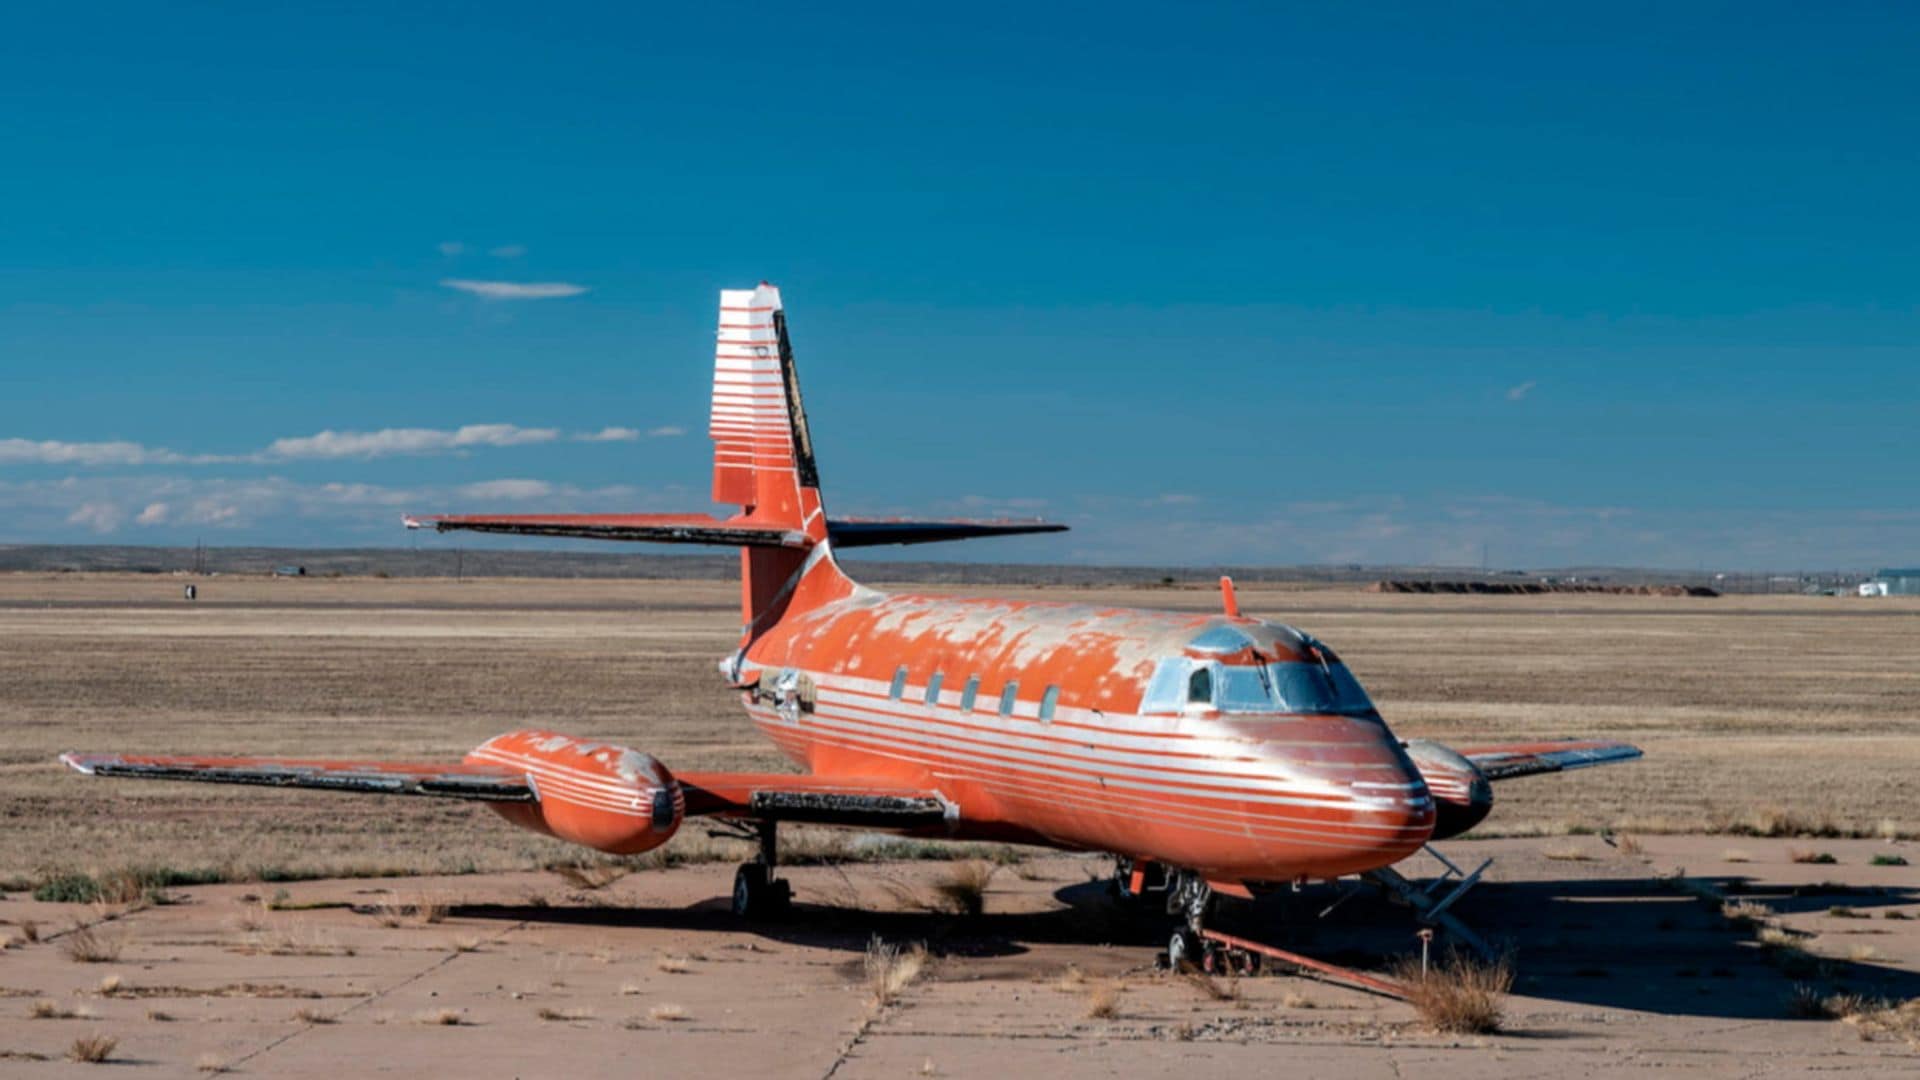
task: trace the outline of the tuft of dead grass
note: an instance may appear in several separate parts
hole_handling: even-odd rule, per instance
[[[1726,849],[1722,855],[1722,862],[1743,864],[1752,862],[1751,854],[1740,849]]]
[[[1791,862],[1798,864],[1832,865],[1838,862],[1837,858],[1830,853],[1802,847],[1789,847],[1787,853]]]
[[[196,1069],[201,1072],[212,1074],[222,1074],[228,1071],[229,1067],[225,1060],[212,1052],[201,1055],[197,1062]]]
[[[982,914],[984,910],[984,895],[998,867],[984,860],[968,860],[948,867],[932,887],[941,906],[953,914],[972,917]]]
[[[298,1022],[313,1025],[329,1025],[337,1022],[337,1017],[331,1014],[321,1012],[313,1007],[301,1007],[292,1014],[292,1019]]]
[[[41,998],[34,1001],[29,1008],[28,1015],[30,1019],[50,1019],[54,1020],[91,1018],[92,1014],[83,1009],[67,1007],[52,999]]]
[[[561,1009],[545,1006],[536,1009],[536,1016],[543,1021],[556,1022],[573,1022],[591,1019],[593,1014],[590,1010],[580,1009]]]
[[[1506,958],[1490,962],[1454,952],[1445,959],[1422,970],[1418,958],[1407,958],[1395,965],[1394,976],[1406,992],[1407,999],[1425,1023],[1436,1032],[1448,1034],[1487,1034],[1499,1030],[1506,995],[1510,992],[1515,974]]]
[[[648,1015],[650,1019],[660,1022],[679,1022],[689,1020],[691,1015],[683,1006],[671,1003],[662,1003],[654,1006],[650,1009]]]
[[[1122,983],[1114,979],[1104,979],[1091,982],[1086,986],[1084,1016],[1089,1019],[1113,1019],[1119,1014],[1119,1003],[1123,989]]]
[[[1569,861],[1578,862],[1591,861],[1593,856],[1587,852],[1571,846],[1564,846],[1544,851],[1543,855],[1546,859],[1554,861]]]
[[[95,963],[116,962],[120,957],[125,945],[125,935],[106,931],[95,926],[86,924],[76,924],[74,928],[61,939],[62,951],[74,962]]]
[[[624,864],[605,862],[550,864],[546,869],[577,889],[590,892],[601,890],[626,876],[632,869]]]
[[[888,1007],[923,973],[928,957],[924,944],[905,949],[885,942],[876,935],[870,941],[864,960],[864,969],[875,1006]]]
[[[1616,850],[1625,857],[1637,857],[1643,855],[1645,851],[1644,844],[1635,836],[1628,834],[1621,834],[1616,837],[1614,845]]]
[[[109,1061],[118,1044],[117,1038],[98,1033],[76,1038],[67,1051],[67,1060],[78,1063],[98,1064]]]
[[[448,1026],[460,1026],[466,1023],[465,1015],[459,1010],[448,1008],[444,1008],[436,1010],[428,1010],[415,1015],[416,1022],[427,1025]]]
[[[655,968],[663,973],[674,974],[685,974],[692,970],[691,962],[686,957],[662,953],[655,957]]]
[[[1755,926],[1765,924],[1774,917],[1774,911],[1765,905],[1752,901],[1740,900],[1725,902],[1721,908],[1721,915],[1730,922],[1740,926]]]

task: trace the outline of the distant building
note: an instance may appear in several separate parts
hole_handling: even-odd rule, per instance
[[[1877,595],[1895,595],[1920,596],[1920,568],[1907,568],[1901,569],[1892,568],[1880,570],[1871,584],[1881,587],[1875,591]]]
[[[306,575],[306,568],[302,566],[287,565],[276,567],[273,572],[275,576],[286,577],[297,577]]]

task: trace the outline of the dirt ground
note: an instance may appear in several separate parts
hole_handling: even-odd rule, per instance
[[[784,1076],[1148,1075],[1281,1067],[1307,1075],[1599,1075],[1685,1067],[1712,1075],[1915,1074],[1915,1039],[1872,1019],[1874,1003],[1920,999],[1920,871],[1873,861],[1920,856],[1920,602],[1823,598],[1459,597],[1242,589],[1242,606],[1328,639],[1362,676],[1399,734],[1464,742],[1559,736],[1624,736],[1648,750],[1642,763],[1505,784],[1482,837],[1443,845],[1459,863],[1497,862],[1457,912],[1513,948],[1519,977],[1499,1036],[1433,1036],[1402,1003],[1289,975],[1200,983],[1153,970],[1158,927],[1127,920],[1105,899],[1100,858],[1029,853],[995,872],[978,918],[924,911],[953,862],[851,862],[793,868],[801,908],[788,923],[746,927],[725,910],[735,848],[688,829],[669,849],[716,862],[640,870],[593,892],[537,868],[576,852],[509,828],[481,808],[419,801],[83,779],[53,764],[61,749],[455,757],[494,733],[534,725],[635,744],[682,768],[781,768],[714,676],[738,619],[732,586],[695,582],[209,579],[190,605],[176,579],[132,576],[15,576],[0,582],[0,945],[0,1075],[47,1076],[86,1068],[62,1060],[78,1038],[108,1036],[117,1070],[303,1076],[378,1073],[562,1076],[622,1069]],[[1223,927],[1370,969],[1417,948],[1406,911],[1323,886],[1223,914]],[[34,902],[26,888],[52,874],[136,865],[275,879],[315,874],[433,874],[184,886],[148,907]],[[874,937],[931,950],[926,970],[889,1005],[876,1005],[862,963]],[[1211,609],[1210,591],[1028,589],[1032,596]],[[1867,1020],[1795,1019],[1808,1002],[1847,1002]],[[1857,838],[1779,838],[1732,834],[1789,827],[1859,834]],[[100,963],[70,957],[89,932]]]
[[[1091,857],[1047,855],[997,872],[976,918],[915,910],[950,867],[936,862],[792,869],[799,907],[780,925],[740,924],[725,908],[730,869],[720,864],[635,873],[590,893],[546,873],[181,888],[170,903],[99,921],[109,911],[10,898],[0,908],[16,938],[30,921],[39,940],[0,953],[0,1074],[39,1077],[87,1070],[61,1060],[77,1038],[112,1036],[114,1075],[183,1075],[193,1069],[291,1077],[365,1075],[580,1076],[632,1069],[651,1075],[818,1077],[1193,1075],[1193,1070],[1318,1076],[1623,1076],[1670,1068],[1704,1076],[1781,1076],[1844,1070],[1851,1076],[1914,1076],[1920,1052],[1902,1036],[1839,1020],[1789,1018],[1796,985],[1900,1001],[1920,995],[1920,892],[1911,869],[1869,866],[1870,856],[1920,847],[1876,841],[1826,841],[1833,866],[1790,862],[1787,841],[1753,840],[1736,864],[1714,838],[1653,837],[1634,855],[1586,838],[1509,838],[1472,846],[1473,855],[1497,857],[1491,880],[1459,905],[1463,915],[1513,948],[1519,977],[1499,1035],[1432,1036],[1403,1002],[1271,970],[1257,977],[1205,980],[1156,971],[1146,932],[1117,915],[1097,877],[1107,864]],[[1223,914],[1227,925],[1333,959],[1367,963],[1416,948],[1406,913],[1363,895],[1316,919],[1335,894],[1320,888]],[[922,974],[879,1006],[862,963],[873,938],[932,950]],[[1666,877],[1679,868],[1729,896],[1766,906],[1766,927],[1737,924]],[[66,954],[77,920],[113,958],[80,963]]]

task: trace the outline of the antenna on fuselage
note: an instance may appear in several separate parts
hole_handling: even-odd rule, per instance
[[[1223,575],[1219,580],[1222,596],[1223,607],[1225,615],[1230,618],[1239,618],[1241,614],[1233,581],[1230,576]]]

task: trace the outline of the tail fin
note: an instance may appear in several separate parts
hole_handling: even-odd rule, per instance
[[[764,283],[754,290],[723,290],[721,300],[710,423],[714,447],[713,500],[740,505],[746,518],[805,532],[816,542],[826,537],[817,470],[778,288]]]
[[[552,537],[740,546],[742,562],[742,611],[749,636],[770,626],[789,610],[802,610],[848,595],[854,587],[833,561],[832,549],[1058,531],[1065,527],[1040,521],[999,520],[827,519],[820,494],[818,473],[779,290],[764,282],[753,290],[722,290],[710,418],[714,450],[713,500],[740,506],[740,512],[723,520],[708,514],[484,514],[402,518],[408,527]]]
[[[815,459],[779,290],[763,281],[755,290],[722,290],[710,422],[714,451],[713,500],[740,505],[744,521],[805,536],[804,547],[742,547],[742,615],[748,629],[774,621],[797,600],[806,605],[843,595],[853,587],[832,560]]]

